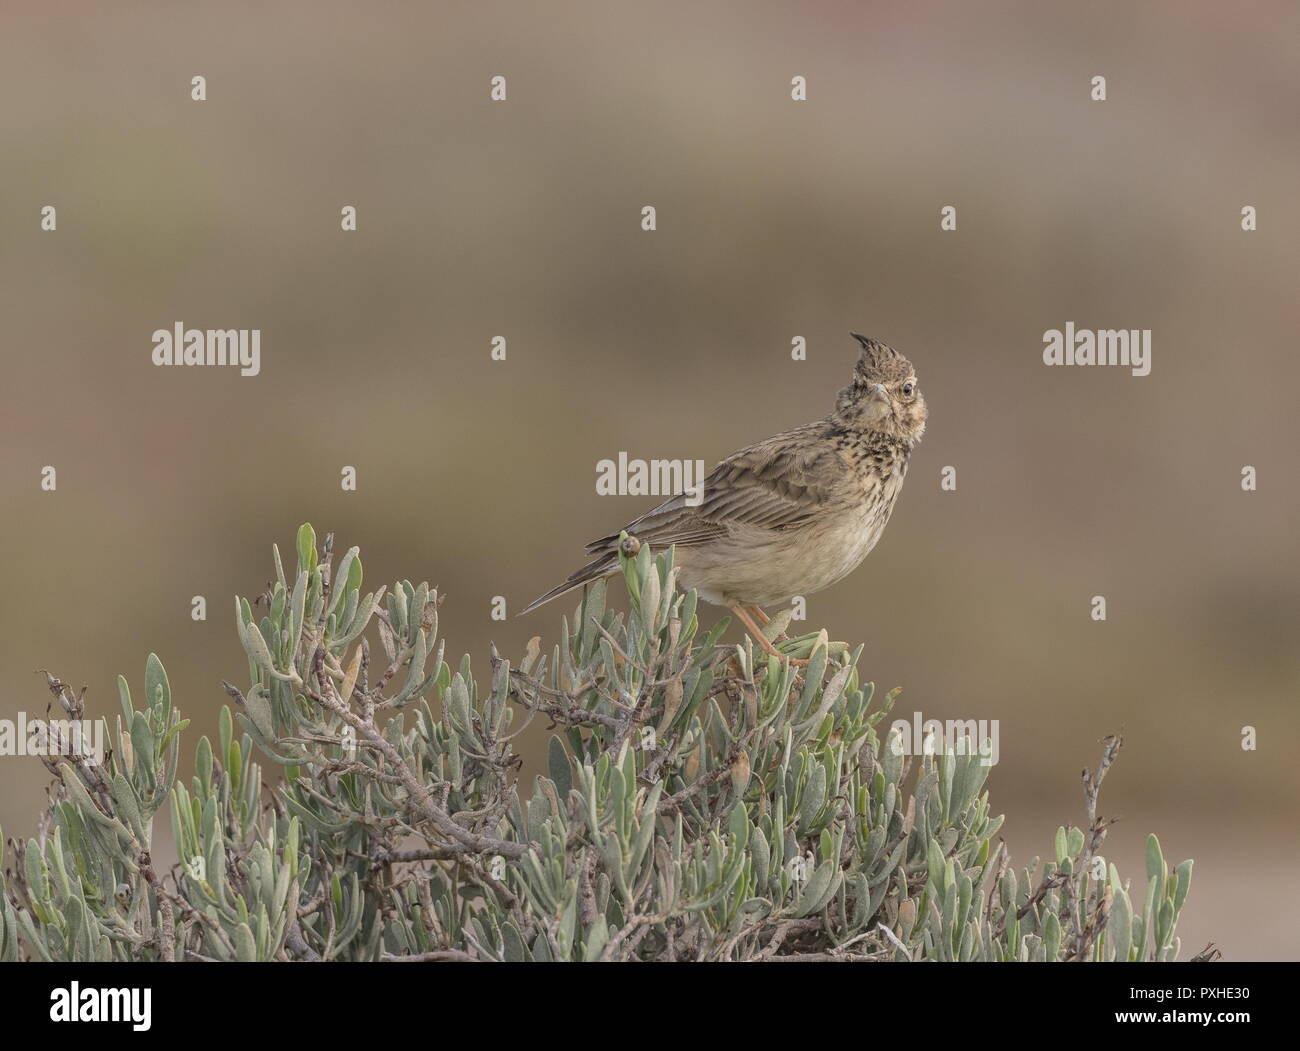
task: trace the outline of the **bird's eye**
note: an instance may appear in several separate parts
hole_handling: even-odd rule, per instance
[[[902,388],[902,393],[906,396],[911,396],[914,390],[914,384],[908,381]]]

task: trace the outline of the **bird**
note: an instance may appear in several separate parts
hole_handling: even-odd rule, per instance
[[[673,496],[618,530],[590,542],[585,549],[592,560],[521,611],[520,616],[586,583],[618,572],[621,534],[625,533],[657,552],[674,546],[679,585],[712,604],[727,607],[768,654],[783,657],[759,626],[770,620],[762,607],[783,604],[834,585],[858,567],[879,541],[902,489],[911,453],[924,434],[929,413],[913,365],[900,352],[880,341],[851,332],[860,349],[849,384],[839,391],[833,409],[823,419],[783,432],[735,452],[718,463],[698,489]]]

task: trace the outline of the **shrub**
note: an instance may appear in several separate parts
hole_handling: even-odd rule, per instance
[[[717,647],[725,622],[703,632],[694,595],[676,590],[671,552],[656,557],[627,537],[621,562],[630,602],[626,615],[608,606],[603,582],[591,587],[548,656],[533,641],[516,667],[492,650],[488,677],[476,681],[466,656],[455,671],[443,660],[437,592],[405,581],[366,594],[356,547],[332,567],[332,536],[318,549],[310,525],[298,532],[296,573],[288,576],[275,550],[276,584],[262,600],[236,602],[236,626],[248,660],[248,688],[224,685],[236,708],[222,707],[216,743],[200,738],[189,784],[176,780],[183,728],[162,664],[151,654],[145,666],[144,707],[136,709],[125,679],[109,757],[98,766],[76,749],[44,760],[57,779],[36,836],[15,848],[0,915],[0,959],[123,960],[748,960],[787,957],[862,960],[1172,960],[1180,952],[1175,930],[1192,874],[1189,860],[1170,872],[1154,836],[1148,842],[1146,890],[1135,906],[1127,883],[1098,854],[1109,823],[1096,815],[1097,790],[1121,743],[1109,737],[1097,770],[1083,773],[1088,827],[1059,828],[1050,860],[1012,867],[983,787],[987,769],[975,752],[904,757],[880,731],[897,691],[880,698],[856,671],[859,654],[817,632],[782,644],[811,661],[800,669],[744,647]],[[548,774],[519,783],[518,735],[542,723],[549,729]],[[167,807],[179,862],[166,872],[153,861],[155,815]],[[52,675],[48,685],[72,718],[81,718],[84,700]],[[254,749],[284,772],[265,787]],[[383,657],[372,665],[372,635]]]

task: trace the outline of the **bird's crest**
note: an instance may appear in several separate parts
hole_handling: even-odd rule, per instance
[[[910,363],[903,355],[884,343],[852,332],[853,338],[857,340],[862,347],[858,362],[855,366],[855,379],[877,382],[884,382],[907,378],[913,371]]]

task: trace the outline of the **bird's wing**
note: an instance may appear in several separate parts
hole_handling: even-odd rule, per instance
[[[625,526],[623,530],[656,547],[700,545],[725,534],[730,524],[743,524],[777,530],[797,527],[837,502],[848,481],[849,468],[821,433],[825,425],[819,422],[774,436],[725,458],[704,480],[702,499],[697,506],[687,505],[687,494],[676,495]],[[618,541],[618,532],[591,542],[586,549],[592,554],[608,550]]]

